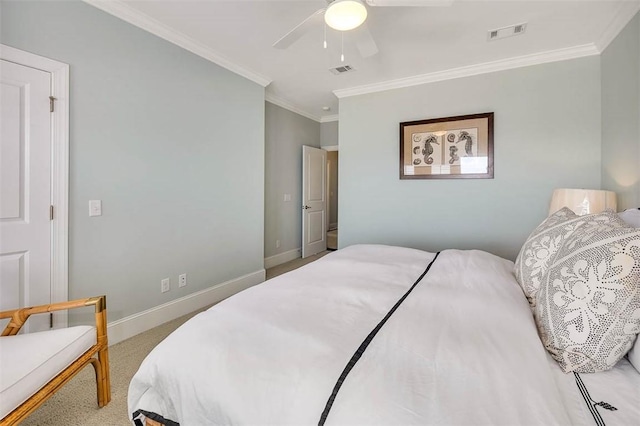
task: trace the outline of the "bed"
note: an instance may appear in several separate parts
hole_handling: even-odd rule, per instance
[[[129,413],[136,424],[193,425],[234,424],[368,424],[447,424],[451,425],[490,424],[532,424],[627,425],[640,423],[640,375],[625,357],[610,370],[594,374],[564,373],[541,344],[530,306],[513,274],[514,263],[483,251],[446,250],[436,253],[383,245],[356,245],[331,253],[317,261],[242,292],[195,316],[158,345],[146,358],[130,384],[128,399]]]

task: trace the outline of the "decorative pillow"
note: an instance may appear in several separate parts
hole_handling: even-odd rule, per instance
[[[629,209],[622,212],[618,214],[621,219],[631,226],[638,228],[640,228],[640,208],[635,209]]]
[[[609,211],[600,214],[583,216],[578,216],[570,209],[566,207],[554,213],[542,222],[531,234],[523,245],[515,263],[514,272],[517,280],[520,284],[532,308],[536,307],[536,299],[541,282],[547,271],[550,263],[564,240],[574,233],[577,229],[590,224],[610,224],[614,227],[626,226],[613,212]]]
[[[573,211],[565,207],[546,218],[529,236],[522,247],[515,262],[514,272],[517,280],[522,288],[524,293],[533,308],[535,305],[535,297],[538,291],[541,280],[547,270],[549,261],[556,252],[564,238],[573,231],[561,225],[571,219],[579,217]]]
[[[589,221],[586,215],[587,222],[566,238],[558,250],[543,279],[534,313],[539,332],[544,345],[565,372],[595,372],[610,369],[628,352],[640,330],[640,229],[629,227],[619,219],[608,222]]]

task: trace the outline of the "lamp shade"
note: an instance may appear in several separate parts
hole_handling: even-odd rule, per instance
[[[599,213],[607,209],[611,209],[615,211],[617,207],[616,195],[613,191],[582,189],[563,189],[558,189],[554,190],[551,201],[549,211],[549,215],[564,207],[568,207],[577,214],[580,215]]]
[[[328,7],[325,13],[324,18],[327,25],[332,28],[341,31],[347,31],[358,27],[366,20],[367,14],[367,10],[361,0],[334,0]]]

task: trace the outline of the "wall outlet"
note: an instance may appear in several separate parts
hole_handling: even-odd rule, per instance
[[[89,200],[89,216],[93,217],[94,216],[102,216],[101,200]]]
[[[180,275],[179,274],[178,281],[179,287],[185,287],[187,284],[187,274],[185,273]]]
[[[170,278],[166,278],[162,280],[161,281],[161,292],[164,293],[170,291]]]
[[[276,248],[280,248],[280,240],[276,240]]]

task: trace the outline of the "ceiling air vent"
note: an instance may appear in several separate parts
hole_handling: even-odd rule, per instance
[[[511,26],[488,31],[488,40],[490,41],[504,38],[522,34],[525,32],[527,23],[520,24],[514,25]]]
[[[354,71],[356,70],[351,66],[349,65],[345,65],[343,66],[339,66],[334,68],[330,68],[329,71],[336,75]]]

